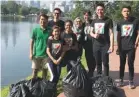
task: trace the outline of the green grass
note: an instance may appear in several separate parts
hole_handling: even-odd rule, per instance
[[[62,81],[63,77],[67,74],[66,67],[63,67],[61,73],[60,79],[57,86],[57,95],[63,91],[62,88]],[[6,86],[2,88],[0,92],[1,96],[2,97],[7,97],[7,96],[9,92],[9,86]],[[84,52],[83,54],[82,56],[82,60],[81,60],[83,65],[85,66],[83,67],[88,67],[86,65],[86,61],[84,56]],[[38,76],[41,77],[42,73],[43,72],[39,72]],[[29,76],[25,79],[29,79],[32,77],[30,76]],[[48,77],[49,79],[49,75],[48,73]]]

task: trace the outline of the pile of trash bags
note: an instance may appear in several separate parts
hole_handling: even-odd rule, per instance
[[[66,97],[79,97],[83,96],[87,97],[89,88],[88,89],[89,85],[88,80],[89,80],[87,74],[86,70],[85,70],[80,61],[80,59],[78,59],[77,62],[72,61],[70,62],[72,66],[72,68],[65,77],[64,77],[62,82],[63,86],[64,93]]]
[[[82,65],[80,61],[80,59],[78,59],[77,62],[72,61],[70,62],[72,66],[72,68],[65,77],[64,77],[62,82],[64,94],[67,97],[121,97],[117,95],[118,93],[118,89],[115,84],[115,83],[112,78],[108,76],[98,75],[95,77],[89,78],[85,69]]]
[[[92,97],[119,97],[118,92],[118,88],[117,88],[115,83],[113,79],[110,77],[109,76],[97,75],[97,76],[90,79],[92,84],[91,83],[92,87],[92,90],[91,88],[92,92]]]
[[[8,97],[55,97],[56,91],[56,87],[55,83],[51,83],[51,82],[44,79],[38,77],[37,79],[24,80],[17,82],[19,83],[13,84],[12,84],[10,88],[10,92]]]
[[[86,70],[85,69],[82,64],[80,60],[80,58],[78,58],[77,61],[70,61],[70,63],[72,66],[71,70],[69,71],[67,75],[63,78],[62,83],[63,90],[65,97],[120,97],[122,96],[118,95],[118,89],[115,84],[114,80],[110,77],[108,76],[98,75],[94,77],[90,78],[89,77]],[[17,82],[19,83],[13,84],[12,84],[10,88],[10,92],[8,97],[56,97],[56,84],[41,78],[37,78],[37,79],[24,80]]]

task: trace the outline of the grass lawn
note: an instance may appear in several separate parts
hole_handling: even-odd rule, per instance
[[[59,82],[57,86],[57,95],[62,92],[62,81],[63,77],[67,74],[66,67],[63,67],[62,70]],[[0,92],[1,96],[2,97],[7,97],[7,96],[9,92],[9,86],[5,86],[7,87],[2,88]],[[86,61],[84,56],[84,52],[83,54],[82,56],[82,60],[81,60],[83,65],[85,66],[83,67],[88,67],[86,65]],[[42,72],[38,72],[40,73],[37,75],[41,76]],[[30,79],[32,77],[30,76],[25,79]],[[48,77],[49,77],[49,76],[48,75]]]

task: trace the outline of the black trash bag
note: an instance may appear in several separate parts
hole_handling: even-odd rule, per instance
[[[90,78],[88,78],[86,70],[85,70],[80,61],[80,59],[78,59],[77,62],[72,61],[70,62],[72,66],[72,68],[68,73],[63,79],[62,83],[65,96],[68,97],[86,97],[88,96],[88,92],[89,88],[88,89],[89,85],[88,80]]]
[[[10,91],[8,97],[32,97],[31,93],[30,92],[28,87],[27,86],[27,80],[24,80],[20,81],[18,83],[14,84],[13,83],[10,87]]]
[[[107,76],[98,75],[98,76],[91,78],[92,84],[92,89],[93,97],[120,97],[116,94],[118,93],[118,88],[117,88],[115,83],[113,79],[111,77]]]
[[[56,93],[56,84],[46,80],[38,77],[37,79],[30,79],[27,84],[27,86],[28,86],[30,91],[33,96],[34,97],[54,97]]]

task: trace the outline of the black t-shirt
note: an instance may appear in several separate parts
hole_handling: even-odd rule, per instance
[[[63,32],[61,36],[62,42],[63,40],[63,45],[69,45],[67,46],[71,47],[75,45],[76,42],[77,44],[77,39],[75,34],[73,33],[68,33],[68,34],[64,32]],[[77,59],[77,55],[75,54],[78,52],[72,49],[70,50],[68,50],[65,55],[64,58],[65,59],[68,61],[69,60],[76,60]]]
[[[113,29],[113,23],[111,19],[107,17],[102,18],[104,19],[95,19],[93,20],[91,25],[92,25],[94,31],[92,32],[97,33],[99,34],[99,38],[98,39],[94,39],[94,44],[96,45],[103,46],[107,44],[109,45],[110,43],[109,30],[110,28]]]
[[[139,20],[134,17],[131,17],[127,20],[122,19],[124,20],[120,20],[120,21],[117,25],[117,29],[118,33],[122,34],[121,35],[121,37],[120,40],[121,38],[120,43],[120,48],[124,50],[128,50],[134,48],[137,35],[138,32],[137,32],[139,29]]]
[[[61,55],[62,53],[63,44],[61,40],[53,40],[55,39],[51,40],[49,39],[47,44],[47,48],[51,49],[50,50],[50,52],[53,58],[57,60]],[[50,59],[49,57],[49,61],[53,61]]]
[[[52,20],[48,22],[48,26],[53,27],[55,25],[60,27],[60,31],[63,32],[64,30],[64,21],[60,20],[59,20],[56,22],[53,21],[55,20]]]

